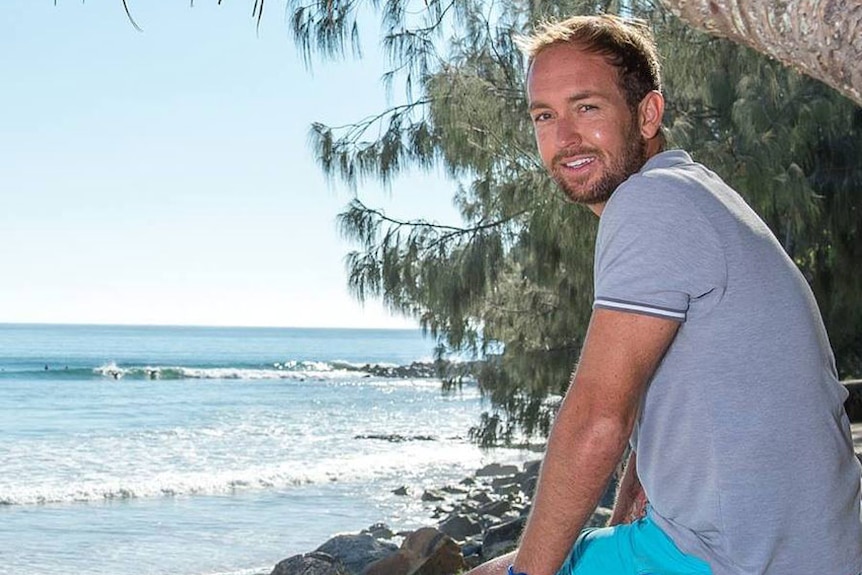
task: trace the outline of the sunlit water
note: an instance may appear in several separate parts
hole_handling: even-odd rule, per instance
[[[454,483],[489,461],[521,462],[536,455],[517,450],[480,451],[467,440],[467,430],[487,407],[471,385],[454,394],[442,394],[439,380],[371,377],[355,368],[367,363],[404,365],[431,357],[432,342],[411,331],[42,326],[0,326],[0,573],[27,575],[79,574],[178,575],[268,573],[276,562],[290,555],[312,550],[336,532],[356,531],[381,520],[398,529],[432,523],[429,506],[419,501],[422,489]],[[413,496],[395,496],[392,490],[407,485]],[[400,443],[367,437],[383,435],[404,437]]]

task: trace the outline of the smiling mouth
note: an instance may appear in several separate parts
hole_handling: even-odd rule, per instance
[[[597,159],[594,157],[589,157],[585,158],[580,158],[576,160],[565,162],[560,162],[561,165],[569,169],[578,169],[590,164],[594,162]]]

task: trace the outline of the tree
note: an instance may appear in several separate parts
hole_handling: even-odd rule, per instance
[[[827,84],[862,106],[862,6],[859,0],[790,0],[779,2],[771,0],[663,0],[673,13],[692,26],[710,33],[728,38],[774,58]]]
[[[461,183],[455,195],[464,220],[462,227],[394,220],[356,199],[340,218],[342,232],[360,245],[348,258],[349,284],[358,297],[381,297],[393,310],[416,317],[440,341],[442,352],[455,350],[489,354],[486,363],[466,364],[493,405],[475,432],[482,442],[509,441],[517,431],[543,434],[555,410],[552,398],[563,393],[583,339],[592,293],[592,245],[596,222],[585,211],[565,204],[543,173],[535,154],[524,98],[524,63],[512,44],[512,34],[553,11],[568,13],[620,10],[615,4],[528,5],[512,0],[490,6],[477,2],[430,0],[413,12],[400,0],[391,0],[379,7],[393,69],[386,77],[392,84],[401,76],[406,100],[375,117],[346,127],[313,126],[313,140],[323,171],[358,188],[366,177],[389,181],[407,167],[442,166]],[[775,231],[818,291],[845,374],[859,368],[857,333],[862,311],[857,281],[842,266],[862,253],[858,214],[860,169],[842,152],[862,149],[858,109],[835,93],[743,47],[699,34],[659,7],[648,2],[626,5],[629,15],[649,17],[665,55],[666,87],[672,96],[668,114],[671,138],[711,165],[745,195]],[[357,5],[347,0],[333,0],[307,5],[293,4],[292,28],[303,54],[337,57],[357,41]],[[449,373],[451,385],[464,373]]]

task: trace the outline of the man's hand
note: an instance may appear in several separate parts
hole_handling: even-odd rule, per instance
[[[612,515],[607,525],[611,526],[623,523],[633,523],[646,515],[647,497],[637,475],[636,462],[636,453],[632,451],[627,462],[617,490],[616,498]]]

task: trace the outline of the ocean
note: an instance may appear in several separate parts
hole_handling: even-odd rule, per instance
[[[488,407],[473,384],[451,393],[442,393],[439,379],[382,377],[361,368],[366,365],[399,366],[431,359],[434,342],[411,330],[382,330],[35,325],[0,325],[0,573],[14,575],[242,575],[270,572],[278,560],[314,549],[336,533],[355,532],[381,521],[398,530],[433,524],[431,504],[420,501],[423,490],[455,483],[489,462],[521,463],[537,455],[516,449],[479,450],[467,437],[468,429]],[[399,496],[392,492],[403,485],[411,495]]]

